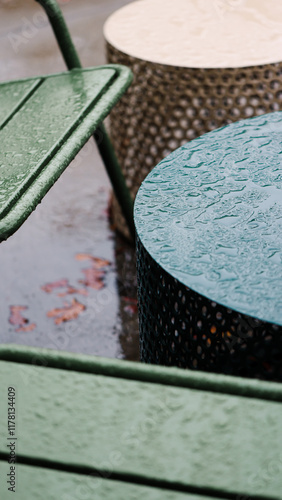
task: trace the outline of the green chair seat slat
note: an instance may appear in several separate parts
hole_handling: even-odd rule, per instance
[[[85,500],[137,500],[143,499],[150,500],[220,500],[213,497],[201,496],[172,491],[166,491],[162,489],[138,485],[112,480],[108,480],[101,477],[94,477],[28,466],[18,464],[16,467],[17,474],[16,483],[16,498],[23,500],[65,500],[76,500],[82,498]],[[11,492],[7,491],[7,483],[2,479],[0,482],[0,496],[1,500],[7,500],[12,496]],[[8,471],[8,465],[4,462],[0,462],[0,477],[5,478]]]
[[[115,466],[116,479],[127,477],[137,477],[139,482],[150,485],[150,481],[158,481],[162,486],[175,484],[191,493],[195,491],[208,495],[212,492],[216,496],[238,494],[277,500],[281,500],[282,482],[282,435],[281,402],[206,391],[117,378],[114,377],[115,366],[119,367],[121,362],[112,361],[112,376],[84,373],[49,367],[45,368],[7,361],[0,361],[1,392],[0,401],[5,401],[7,386],[15,386],[17,391],[17,427],[20,439],[18,454],[36,461],[63,465],[68,468],[82,467],[104,471],[109,465],[109,458],[114,451],[120,454]],[[2,458],[7,451],[6,430],[7,406],[1,403],[0,414],[0,451]],[[265,470],[271,470],[271,480],[267,480]],[[226,378],[218,376],[223,385]],[[270,390],[276,384],[269,384]]]
[[[4,216],[20,195],[32,182],[38,173],[52,157],[71,133],[73,129],[85,115],[89,106],[99,97],[104,89],[109,83],[115,74],[114,70],[106,69],[99,71],[77,71],[46,78],[40,86],[0,132],[1,147],[0,152],[0,219]]]
[[[17,81],[5,83],[0,83],[0,130],[6,122],[16,111],[28,97],[29,97],[39,84],[41,80],[40,78],[30,79],[21,81]]]
[[[0,131],[0,242],[6,239],[17,230],[35,208],[72,160],[118,100],[130,83],[131,79],[130,70],[118,65],[83,70],[75,69],[70,72],[46,77],[42,77],[42,81]]]

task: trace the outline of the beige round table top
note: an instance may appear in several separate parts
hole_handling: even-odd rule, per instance
[[[282,58],[282,0],[139,0],[129,4],[118,10],[109,17],[104,27],[104,32],[106,40],[119,50],[127,54],[144,60],[162,64],[195,68],[219,68],[252,66],[276,62],[280,62]]]

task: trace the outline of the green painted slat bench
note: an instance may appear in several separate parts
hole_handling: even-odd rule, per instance
[[[282,388],[280,384],[140,364],[9,345],[0,346],[1,405],[0,410],[0,499],[10,498],[5,477],[9,471],[8,424],[8,387],[15,387],[15,429],[17,462],[16,467],[16,498],[33,500],[38,498],[68,500],[83,499],[138,499],[146,496],[150,499],[201,500],[222,499],[255,499],[282,500]]]
[[[93,68],[82,69],[79,59],[59,7],[55,0],[38,0],[47,13],[58,43],[67,66],[70,71],[58,74],[17,81],[3,82],[0,87],[0,242],[12,235],[22,224],[94,132],[99,131],[95,139],[116,194],[120,202],[131,233],[134,234],[133,211],[133,203],[106,131],[102,123],[104,119],[126,90],[131,83],[132,75],[130,70],[120,65],[110,65]]]
[[[31,500],[134,500],[145,499],[150,500],[210,500],[210,497],[204,496],[192,495],[179,492],[167,491],[160,488],[155,488],[122,482],[114,480],[98,479],[94,477],[86,477],[80,474],[69,473],[21,465],[17,465],[17,469],[20,480],[20,487],[23,493],[22,496],[15,494],[13,498],[19,498]],[[6,473],[6,463],[0,461],[0,477],[4,477]],[[11,494],[7,495],[4,488],[0,486],[1,499],[11,498]]]

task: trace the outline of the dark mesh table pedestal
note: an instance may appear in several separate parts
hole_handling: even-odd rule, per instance
[[[139,308],[140,352],[141,360],[148,363],[166,365],[241,376],[262,378],[266,380],[282,381],[282,328],[236,312],[226,308],[190,290],[172,277],[158,265],[146,250],[138,237],[137,244],[139,287]]]
[[[144,181],[137,196],[135,207],[135,220],[137,232],[137,249],[141,359],[146,362],[277,381],[282,381],[282,173],[281,161],[282,141],[282,114],[280,112],[234,124],[201,137],[177,150],[158,165]]]

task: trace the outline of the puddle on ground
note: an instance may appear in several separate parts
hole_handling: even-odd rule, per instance
[[[0,244],[0,342],[36,346],[132,360],[137,360],[139,355],[136,298],[136,277],[134,248],[111,229],[108,218],[108,204],[110,193],[110,184],[93,141],[90,140],[23,226],[6,242]],[[0,0],[0,47],[1,81],[64,70],[64,65],[46,21],[34,23],[41,8],[32,0]],[[116,0],[91,2],[86,0],[78,2],[60,1],[85,67],[104,63],[102,32],[103,23],[110,12],[129,2]],[[15,40],[23,42],[15,46]],[[28,37],[27,24],[31,30]]]

